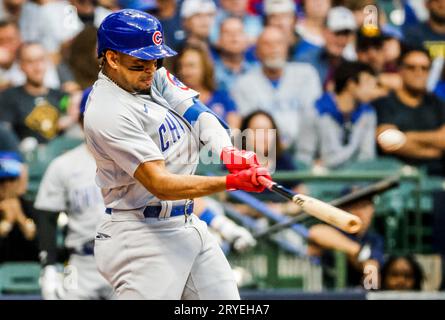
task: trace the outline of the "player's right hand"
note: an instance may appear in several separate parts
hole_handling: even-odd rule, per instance
[[[243,150],[239,150],[236,148],[231,146],[229,147],[225,147],[222,151],[220,157],[226,167],[230,173],[236,173],[242,170],[248,169],[254,167],[259,167],[260,165],[257,156],[254,152],[250,151]]]
[[[260,175],[272,181],[270,174],[266,168],[262,167],[252,167],[252,168],[239,171],[240,172],[230,174],[226,176],[226,189],[230,191],[237,190],[242,190],[250,192],[263,192],[265,188],[257,179]]]
[[[44,300],[56,300],[60,299],[60,295],[62,291],[62,275],[59,273],[54,265],[49,265],[44,267],[41,274],[39,281],[41,288],[41,293]]]

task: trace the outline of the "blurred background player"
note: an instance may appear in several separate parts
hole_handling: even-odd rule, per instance
[[[42,295],[44,299],[77,299],[81,300],[102,299],[112,298],[112,288],[97,270],[93,253],[95,231],[105,209],[100,189],[95,183],[96,164],[85,143],[83,143],[74,149],[54,159],[50,164],[41,182],[34,206],[39,210],[40,252],[41,263],[43,267],[41,279]],[[60,212],[65,212],[68,217],[68,229],[64,244],[69,254],[68,267],[69,272],[64,280],[57,269],[58,258],[57,253],[57,220]],[[83,127],[83,115],[90,88],[84,92],[80,110],[80,117],[79,122]]]

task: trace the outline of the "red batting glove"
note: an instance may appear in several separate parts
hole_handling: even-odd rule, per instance
[[[250,192],[256,192],[258,193],[263,192],[266,187],[260,183],[257,179],[260,175],[270,180],[272,180],[270,175],[267,169],[263,167],[253,167],[248,169],[242,170],[236,173],[233,173],[226,176],[226,189],[230,191],[237,190],[242,190]]]
[[[248,169],[254,167],[259,167],[260,165],[257,156],[254,152],[250,151],[243,150],[239,150],[234,147],[225,147],[222,151],[220,157],[230,173],[236,173],[242,170]]]

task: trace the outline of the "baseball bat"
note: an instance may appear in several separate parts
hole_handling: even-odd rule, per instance
[[[350,204],[362,199],[372,197],[376,195],[384,192],[400,185],[400,175],[395,175],[384,179],[365,187],[359,189],[343,196],[335,199],[327,203],[333,206],[342,206]],[[262,231],[255,234],[255,238],[263,237],[279,231],[289,227],[296,223],[299,223],[310,216],[307,213],[301,212],[297,215],[299,216],[294,217],[288,221],[278,223]]]
[[[273,192],[287,199],[292,201],[298,205],[307,213],[346,232],[351,234],[356,233],[361,229],[362,221],[358,217],[338,208],[335,207],[327,203],[306,195],[296,193],[282,186],[275,182],[269,180],[261,176],[257,180],[268,189]]]

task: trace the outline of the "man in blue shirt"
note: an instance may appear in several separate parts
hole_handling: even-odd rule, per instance
[[[217,49],[213,52],[213,56],[215,69],[215,75],[218,89],[228,91],[232,88],[233,83],[242,75],[251,69],[255,64],[247,60],[245,55],[248,47],[247,37],[242,22],[239,18],[231,17],[224,20],[221,24],[219,38],[217,45]]]

